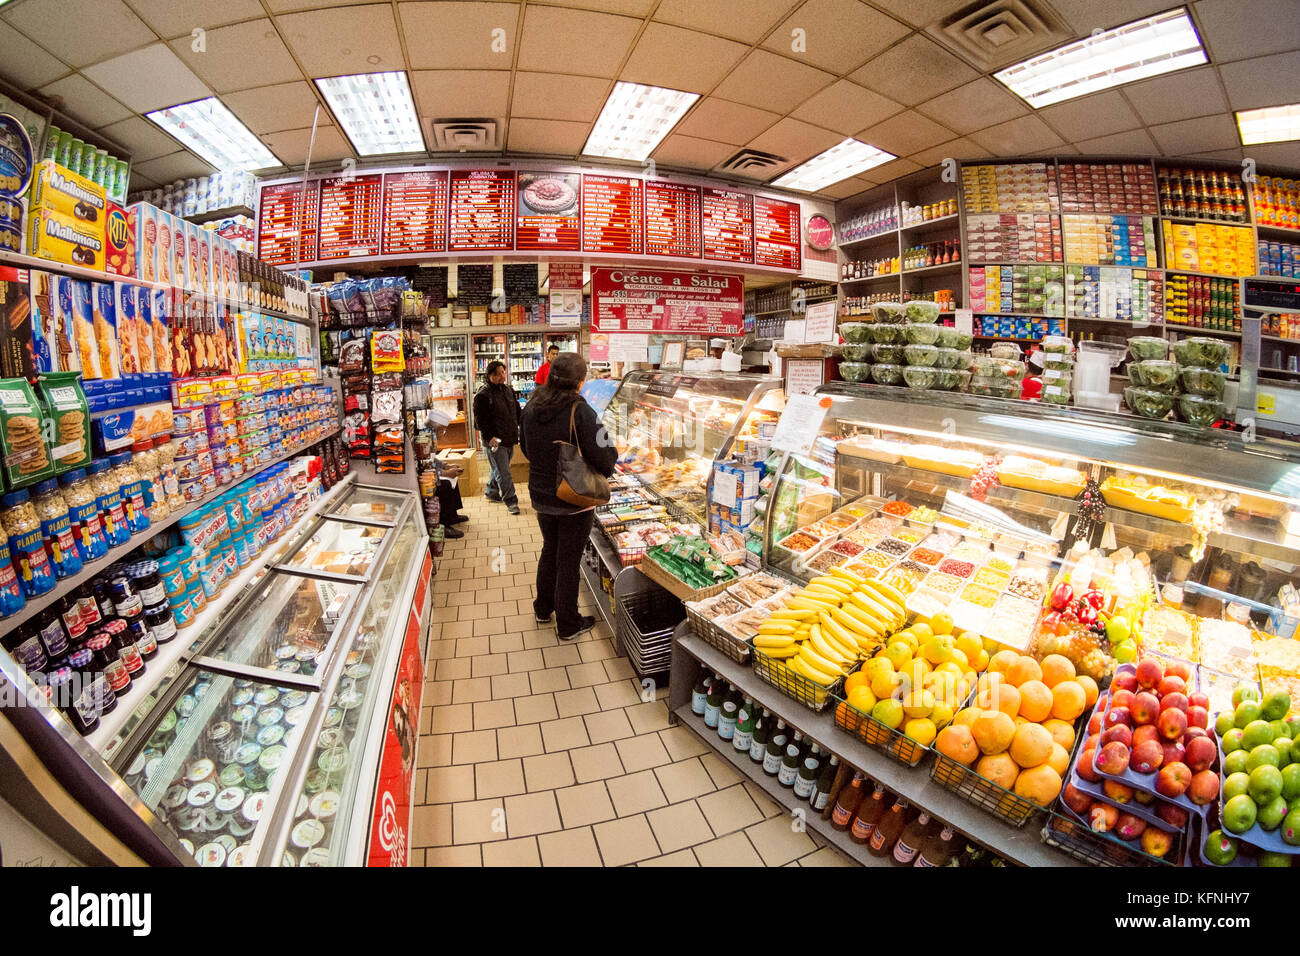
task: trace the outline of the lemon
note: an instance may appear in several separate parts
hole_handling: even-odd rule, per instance
[[[936,613],[930,620],[930,627],[933,633],[937,635],[944,635],[951,634],[953,629],[953,618],[947,611]]]
[[[890,697],[899,685],[900,681],[899,676],[892,671],[878,671],[871,677],[870,690],[878,699],[883,700]]]
[[[910,718],[917,718],[928,717],[933,712],[935,705],[935,696],[931,691],[921,690],[912,693],[903,699],[903,707],[905,715]]]
[[[903,706],[899,701],[891,699],[881,699],[872,707],[871,716],[878,721],[892,729],[896,729],[903,724],[904,712]]]
[[[900,670],[912,659],[912,653],[910,648],[905,644],[900,641],[894,640],[886,648],[885,655],[895,669]]]
[[[908,720],[904,728],[904,735],[927,747],[935,738],[937,733],[935,723],[929,718],[922,717]]]

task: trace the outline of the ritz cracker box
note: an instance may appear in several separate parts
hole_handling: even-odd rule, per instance
[[[107,202],[103,187],[46,159],[37,165],[31,191],[28,240],[28,250],[31,255],[67,264],[102,270],[105,264],[105,221]]]
[[[135,277],[137,273],[137,216],[135,207],[124,208],[110,200],[107,204],[105,231],[105,269],[110,273],[126,277]]]

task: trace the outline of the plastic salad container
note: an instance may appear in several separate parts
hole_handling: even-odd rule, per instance
[[[1155,360],[1163,360],[1168,358],[1169,352],[1169,342],[1162,337],[1150,336],[1137,336],[1128,339],[1128,348],[1130,356],[1136,361]]]
[[[937,360],[939,349],[933,345],[916,344],[904,346],[903,353],[907,364],[913,366],[934,366]]]
[[[872,360],[879,363],[896,364],[901,362],[905,346],[898,344],[878,344],[871,345]]]
[[[998,377],[1016,380],[1017,394],[1019,393],[1019,379],[1024,376],[1026,369],[1025,362],[1017,360],[987,356],[975,356],[972,361],[973,368],[977,377]]]
[[[1128,369],[1129,377],[1134,385],[1142,388],[1171,389],[1177,386],[1179,375],[1179,366],[1173,361],[1154,359],[1129,363]]]
[[[981,375],[977,373],[970,378],[969,391],[973,394],[989,396],[1012,398],[1019,398],[1022,390],[1020,381],[1016,378],[997,375]]]
[[[1161,419],[1168,415],[1173,406],[1174,396],[1157,390],[1133,386],[1129,386],[1124,389],[1125,402],[1129,409],[1139,416],[1150,419]]]
[[[849,344],[864,344],[870,342],[872,324],[868,323],[845,323],[840,325],[839,332]]]
[[[1173,343],[1173,354],[1180,365],[1204,368],[1218,368],[1227,358],[1230,351],[1229,343],[1217,339],[1204,337],[1192,337]]]
[[[939,333],[937,344],[942,347],[963,350],[970,349],[973,338],[972,333],[962,331],[950,326],[937,326]]]
[[[972,356],[969,352],[948,348],[939,348],[935,365],[940,368],[948,370],[965,369],[969,368]]]
[[[878,323],[893,324],[902,324],[905,320],[904,308],[902,304],[895,302],[881,302],[872,304],[871,308],[874,321]]]
[[[866,382],[870,380],[871,370],[872,366],[866,363],[846,362],[841,362],[839,366],[839,373],[843,379],[852,382]]]
[[[926,366],[909,365],[903,368],[903,378],[909,388],[918,389],[932,389],[936,387],[941,370]]]
[[[883,385],[899,385],[903,379],[903,366],[896,364],[876,364],[871,367],[871,377],[874,382]]]
[[[1188,367],[1181,369],[1180,378],[1183,390],[1188,393],[1215,399],[1222,399],[1227,377],[1217,369]]]
[[[939,375],[937,387],[943,390],[963,390],[971,379],[971,371],[964,369],[938,369]]]
[[[934,345],[940,337],[940,328],[936,325],[917,324],[905,326],[903,330],[905,340],[908,344],[921,345]]]
[[[870,361],[872,345],[864,344],[845,344],[840,347],[840,354],[842,359],[853,362],[857,362]]]
[[[905,340],[904,335],[905,327],[898,324],[886,324],[882,323],[871,326],[871,340],[876,343],[883,344],[903,343]]]
[[[941,310],[937,302],[921,300],[912,300],[904,304],[904,312],[906,320],[910,323],[919,324],[933,324],[937,322]]]
[[[1187,394],[1178,397],[1178,406],[1181,418],[1192,426],[1207,427],[1222,418],[1226,407],[1222,401],[1199,395]]]

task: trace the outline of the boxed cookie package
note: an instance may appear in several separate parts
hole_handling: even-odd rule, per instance
[[[0,379],[0,470],[9,489],[18,489],[55,474],[55,465],[42,434],[42,411],[28,382],[21,378]]]
[[[19,270],[0,266],[0,377],[33,380],[38,372],[33,346],[33,322],[28,282],[19,280]]]
[[[123,208],[110,200],[107,205],[105,233],[105,267],[108,272],[127,277],[136,276],[138,238],[135,207]]]

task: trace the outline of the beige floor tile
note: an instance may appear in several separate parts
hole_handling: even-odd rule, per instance
[[[541,861],[536,838],[530,835],[524,838],[507,840],[502,842],[485,844],[482,848],[484,867],[541,867]]]
[[[525,792],[524,778],[522,764],[519,758],[474,764],[476,795],[478,799],[515,795]]]
[[[530,756],[543,753],[543,745],[539,727],[535,723],[526,725],[498,728],[497,735],[498,758],[505,759]]]
[[[671,758],[675,761],[708,753],[711,748],[693,731],[689,728],[684,726],[676,726],[660,731],[659,735]]]
[[[532,689],[534,694],[566,690],[570,689],[567,672],[563,667],[529,671]]]
[[[517,630],[521,632],[527,629],[536,629],[538,625],[531,611],[531,600],[517,602],[519,605],[523,605],[524,609],[520,610],[515,601],[501,607],[501,612],[504,618],[506,627]]]
[[[615,813],[604,782],[598,781],[554,791],[565,829],[570,829],[614,818]]]
[[[502,653],[477,656],[472,659],[472,676],[477,678],[505,674],[508,669],[508,654]]]
[[[595,694],[590,687],[577,687],[576,689],[556,692],[555,697],[556,706],[560,717],[563,718],[592,713],[600,709],[599,703]]]
[[[514,725],[515,719],[512,698],[507,698],[499,700],[492,700],[473,704],[475,730],[479,730]]]
[[[763,867],[762,859],[748,840],[743,832],[737,832],[695,847],[693,851],[702,867]]]
[[[557,719],[558,714],[552,693],[543,693],[514,698],[516,722],[520,724],[538,723]]]
[[[452,734],[441,734],[423,735],[418,738],[416,767],[436,767],[451,764]]]
[[[541,669],[545,668],[544,659],[540,650],[521,650],[507,653],[509,671],[515,673]]]
[[[827,846],[803,857],[798,860],[800,867],[855,867],[859,865],[833,847]]]
[[[443,734],[471,730],[473,726],[473,715],[472,704],[454,704],[434,708],[431,720],[431,729],[437,734]]]
[[[642,861],[636,865],[639,867],[699,867],[699,863],[691,849],[684,849],[676,852]]]
[[[573,717],[541,723],[541,729],[546,752],[553,752],[588,746],[590,742],[587,735],[583,717]]]
[[[580,664],[581,660],[578,650],[575,646],[567,643],[561,646],[550,647],[543,649],[543,655],[547,669]]]
[[[602,662],[596,661],[594,662],[575,665],[567,667],[570,683],[572,687],[589,686],[607,683],[607,676]]]
[[[561,830],[562,823],[553,790],[507,797],[505,803],[507,829],[511,837],[517,837]]]
[[[578,645],[582,662],[593,662],[612,658],[616,656],[611,639],[596,639],[582,642]]]
[[[645,816],[640,814],[594,825],[593,829],[605,867],[620,866],[660,855],[660,850]]]
[[[529,792],[557,789],[570,786],[575,782],[574,774],[570,759],[570,752],[563,751],[556,753],[535,755],[524,758],[523,763],[526,784]]]
[[[522,633],[525,649],[544,649],[557,646],[559,642],[553,628],[538,628],[530,631],[526,630]]]
[[[819,834],[816,830],[808,829],[807,834],[817,848],[822,848],[830,845],[828,841]]]
[[[667,802],[652,770],[645,771],[608,779],[605,782],[616,811],[619,816],[627,816],[665,806]]]
[[[657,734],[657,732],[645,735],[618,740],[616,743],[622,763],[629,773],[662,765],[670,762],[667,752]]]
[[[425,867],[478,867],[482,865],[482,859],[480,846],[476,844],[431,848],[425,850]]]
[[[431,730],[432,710],[432,706],[422,706],[420,709],[420,716],[417,734],[422,735],[429,734]]]
[[[600,703],[601,709],[608,710],[636,705],[641,702],[638,692],[631,681],[618,681],[599,684],[594,687],[594,691]]]
[[[657,700],[629,707],[625,710],[634,730],[638,735],[669,728],[667,707],[663,701]]]
[[[709,773],[715,784],[721,790],[740,782],[744,779],[738,771],[728,762],[715,753],[708,753],[700,758],[703,765]]]
[[[603,662],[609,681],[615,681],[635,678],[635,672],[630,662],[625,657],[617,657]]]
[[[453,704],[461,704],[491,700],[492,694],[490,677],[483,676],[470,679],[458,680],[454,682],[453,695]]]
[[[453,841],[452,820],[452,804],[421,806],[415,807],[412,812],[411,845],[429,847],[450,845]]]
[[[428,670],[433,671],[432,663],[437,660],[455,658],[455,640],[448,640],[430,639],[427,650],[426,658],[431,664]]]
[[[467,638],[472,635],[472,623],[468,621],[449,621],[442,624],[441,639],[445,641],[450,640],[457,640]]]
[[[669,804],[675,803],[711,792],[715,789],[711,778],[697,758],[689,758],[682,761],[660,766],[654,770]]]
[[[504,673],[492,677],[492,695],[494,699],[528,696],[532,694],[530,682],[527,673],[518,673],[510,674]]]
[[[692,800],[686,801],[649,812],[647,817],[658,842],[663,852],[670,853],[680,849],[713,840],[714,835],[696,802]]]
[[[793,829],[792,820],[786,815],[769,819],[756,825],[749,827],[745,831],[753,845],[768,866],[780,866],[816,851],[817,847],[804,832],[798,832]]]
[[[568,752],[572,762],[576,780],[582,783],[624,775],[624,770],[616,749],[612,743],[602,743],[591,747],[574,749]]]
[[[510,633],[490,637],[490,651],[492,655],[513,653],[523,651],[523,643],[521,634],[517,633]]]
[[[492,636],[507,633],[508,629],[504,625],[504,620],[501,618],[483,618],[473,622],[475,636],[489,638]]]
[[[470,637],[457,640],[457,659],[471,658],[476,655],[487,655],[490,651],[490,640],[486,637]],[[481,608],[473,608],[469,609],[461,608],[462,614],[468,610],[475,613],[475,618],[480,618],[484,616]],[[462,617],[462,621],[468,618]]]
[[[787,814],[787,810],[777,803],[759,786],[751,781],[746,781],[742,784],[765,819],[777,816],[783,816]],[[814,842],[817,837],[813,836]],[[811,809],[807,812],[812,813]]]
[[[468,765],[433,768],[427,772],[424,803],[429,804],[452,803],[472,800],[476,798],[474,783],[474,766]]]
[[[453,763],[458,765],[492,761],[497,759],[495,730],[487,729],[456,734],[453,746]]]
[[[486,606],[475,604],[459,607],[457,617],[458,621],[475,621],[487,617],[487,610]],[[479,651],[472,651],[471,653],[483,653]],[[486,648],[486,641],[483,646]]]
[[[454,682],[442,681],[426,681],[421,702],[422,707],[443,706],[452,704],[452,691]]]
[[[468,679],[471,675],[471,659],[467,658],[451,658],[438,661],[435,670],[435,677],[438,681]]]
[[[762,816],[743,786],[736,785],[698,798],[699,805],[714,832],[718,834],[725,834],[749,826],[762,820]]]
[[[594,836],[590,827],[584,827],[539,835],[537,839],[543,863],[545,867],[601,867],[602,863]]]
[[[585,718],[588,734],[593,744],[625,738],[633,736],[633,730],[623,710],[609,710],[586,715]]]
[[[453,833],[456,844],[479,843],[503,840],[507,838],[505,813],[503,801],[499,798],[460,803],[452,805],[453,815]]]

